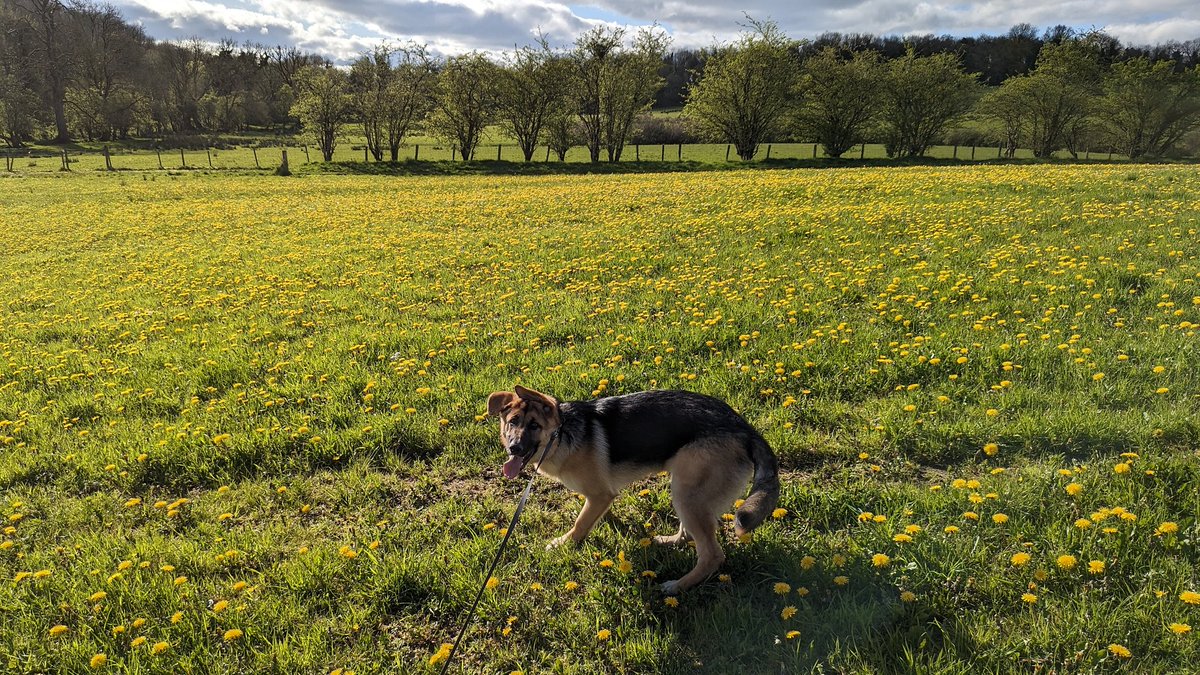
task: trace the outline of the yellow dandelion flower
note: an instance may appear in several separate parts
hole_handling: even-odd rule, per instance
[[[788,512],[787,509],[781,508],[776,508],[772,513],[772,517],[775,519],[781,519],[786,516]]]
[[[1025,592],[1027,593],[1022,594],[1021,599],[1024,602],[1028,604],[1035,604],[1039,597],[1031,593]]]
[[[999,450],[998,444],[994,443],[988,443],[983,446],[983,450],[985,454],[989,456],[993,456],[997,454]]]
[[[103,600],[107,597],[107,593],[103,591],[99,591],[89,596],[88,601],[94,603],[99,602]]]
[[[598,631],[596,635],[597,640],[602,641],[608,640],[611,636],[611,631],[607,629],[603,629]]]
[[[1004,524],[1009,520],[1009,516],[1003,513],[997,513],[992,516],[993,522],[997,524]]]
[[[219,613],[225,610],[228,606],[229,602],[225,600],[221,600],[214,603],[211,610],[215,613]]]
[[[1083,490],[1083,486],[1077,483],[1073,482],[1064,487],[1065,491],[1071,496],[1078,496]]]
[[[55,637],[61,635],[65,633],[69,630],[66,625],[59,624],[52,627],[49,631],[50,636]]]
[[[1192,591],[1184,591],[1178,596],[1180,600],[1187,604],[1196,605],[1200,605],[1200,594]]]
[[[569,581],[564,584],[565,590],[569,591],[573,591],[579,587],[578,583],[574,581]]]
[[[671,596],[664,599],[664,604],[669,607],[673,608],[678,607],[679,603],[678,599],[674,596]]]
[[[223,636],[223,639],[228,642],[236,641],[242,637],[244,633],[241,629],[234,628],[226,631]]]
[[[788,583],[782,582],[776,582],[773,587],[774,593],[780,595],[785,595],[791,592],[791,587]]]
[[[788,620],[792,618],[798,611],[796,607],[790,605],[782,608],[780,615],[783,620]]]
[[[1028,563],[1031,558],[1030,554],[1023,552],[1019,552],[1012,555],[1010,559],[1012,565],[1019,567]]]
[[[947,525],[943,531],[947,534],[954,534],[960,532],[960,527],[953,525]]]
[[[169,643],[165,641],[161,641],[156,643],[152,646],[151,650],[153,654],[160,654],[165,651],[170,647]]]
[[[489,590],[493,590],[500,585],[500,581],[495,577],[489,577],[485,583],[485,587]]]
[[[1189,624],[1176,622],[1170,624],[1168,627],[1171,632],[1177,635],[1183,635],[1189,633],[1192,629]]]
[[[796,630],[789,630],[785,635],[786,639],[791,640],[796,638],[800,636],[800,631]]]
[[[450,643],[442,643],[437,652],[434,653],[429,659],[428,664],[431,666],[441,663],[449,659],[452,646]]]
[[[1108,646],[1108,651],[1115,656],[1119,658],[1131,658],[1132,654],[1130,650],[1122,645],[1114,643]]]
[[[1088,572],[1094,575],[1103,574],[1105,570],[1105,562],[1097,560],[1093,560],[1088,562]]]
[[[727,574],[720,574],[717,579],[722,583],[731,583],[731,575]]]
[[[802,570],[809,570],[813,568],[816,563],[816,559],[810,555],[806,555],[801,559],[800,563]]]
[[[846,586],[849,582],[849,578],[846,576],[836,576],[833,580],[836,585],[841,586]]]
[[[885,554],[880,553],[872,556],[872,563],[875,567],[880,568],[888,566],[891,561],[890,557]]]
[[[136,648],[144,644],[148,639],[144,636],[140,636],[133,639],[130,644],[131,648]]]
[[[902,533],[898,533],[892,537],[894,542],[901,543],[908,543],[913,541],[913,539],[910,535]]]
[[[1060,556],[1055,560],[1058,567],[1064,570],[1071,570],[1076,566],[1077,560],[1074,555],[1065,554]]]
[[[900,595],[900,599],[902,602],[909,603],[916,601],[917,597],[913,592],[905,590]]]
[[[93,669],[98,669],[104,666],[107,662],[108,658],[105,653],[98,653],[93,655],[89,661],[89,666]]]

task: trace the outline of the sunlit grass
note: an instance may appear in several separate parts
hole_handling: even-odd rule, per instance
[[[724,575],[669,604],[652,587],[691,568],[692,553],[646,546],[650,536],[676,529],[665,477],[633,487],[581,550],[542,549],[574,519],[577,498],[543,480],[459,658],[471,672],[748,672],[1006,669],[1184,671],[1195,658],[1200,605],[1195,514],[1200,510],[1197,221],[1200,178],[1187,167],[1001,166],[543,177],[179,176],[93,173],[0,179],[0,490],[0,662],[9,671],[427,671],[478,587],[522,485],[501,480],[495,428],[483,417],[486,394],[518,382],[569,399],[677,386],[725,397],[766,435],[787,469],[779,511],[748,543],[728,542]]]

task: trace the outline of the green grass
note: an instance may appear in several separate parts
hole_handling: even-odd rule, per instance
[[[725,533],[729,582],[713,579],[668,607],[643,572],[674,579],[693,565],[692,552],[641,546],[642,538],[676,529],[665,477],[634,485],[581,549],[544,551],[544,543],[569,527],[579,500],[543,479],[460,655],[460,672],[947,672],[1012,670],[1186,672],[1199,655],[1195,632],[1176,636],[1167,626],[1200,622],[1196,568],[1200,477],[1196,325],[1200,320],[1196,239],[1200,181],[1191,167],[1034,165],[552,176],[385,177],[305,173],[297,177],[96,172],[0,178],[6,222],[0,236],[0,516],[0,650],[0,664],[12,672],[86,672],[97,653],[114,672],[433,672],[429,657],[454,636],[523,485],[502,479],[495,425],[482,417],[487,393],[520,383],[569,399],[676,386],[722,396],[765,433],[785,467],[781,514],[741,544]]]

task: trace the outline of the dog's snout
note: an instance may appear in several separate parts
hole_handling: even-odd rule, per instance
[[[519,443],[508,444],[507,451],[509,455],[517,455],[521,453],[521,448]]]

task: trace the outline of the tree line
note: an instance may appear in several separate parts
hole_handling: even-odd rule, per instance
[[[404,140],[418,131],[444,140],[463,160],[472,158],[486,128],[498,124],[530,160],[539,146],[563,159],[569,147],[585,146],[592,161],[619,161],[628,142],[728,142],[744,160],[754,158],[763,142],[797,140],[821,143],[827,155],[838,158],[862,142],[882,142],[890,156],[921,156],[934,143],[995,144],[1011,157],[1020,146],[1043,158],[1063,148],[1074,154],[1105,146],[1134,158],[1179,153],[1200,120],[1200,40],[1132,48],[1098,31],[1080,35],[1061,25],[1043,32],[1021,23],[1004,35],[955,38],[944,36],[879,37],[863,34],[825,34],[813,40],[791,40],[774,23],[750,21],[737,40],[705,49],[669,51],[669,37],[655,26],[634,32],[600,26],[577,36],[572,45],[557,49],[545,38],[493,58],[478,52],[442,58],[420,44],[383,43],[344,68],[290,46],[157,42],[123,20],[114,7],[85,0],[0,0],[0,139],[15,147],[39,138],[61,143],[78,138],[104,141],[132,137],[183,139],[196,135],[267,129],[287,134],[301,127],[328,160],[349,127],[365,138],[366,149],[376,161],[397,160]],[[654,106],[683,107],[678,121],[644,115]]]

